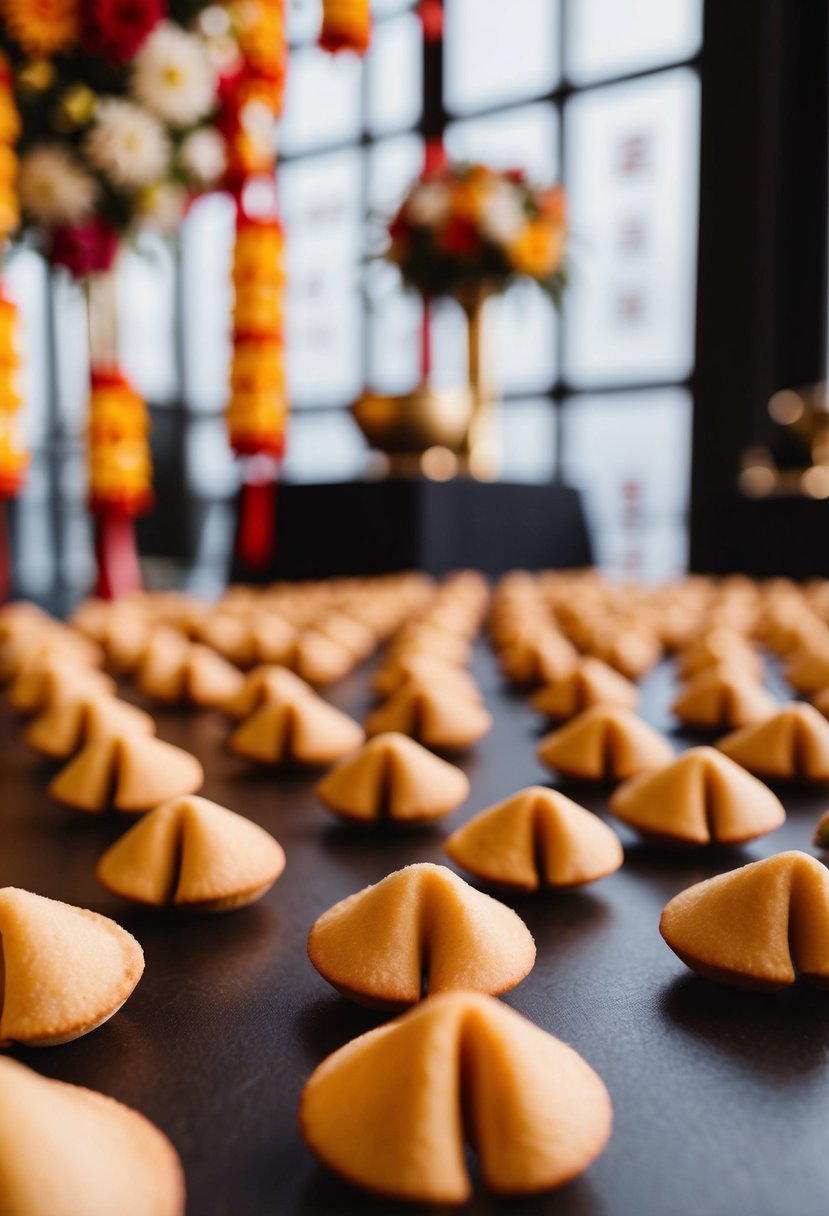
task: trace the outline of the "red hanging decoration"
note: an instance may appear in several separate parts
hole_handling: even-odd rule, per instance
[[[153,504],[151,456],[148,438],[149,422],[145,403],[118,369],[98,369],[92,367],[88,444],[90,508],[95,517],[95,544],[98,578],[95,594],[104,599],[116,598],[141,587],[141,577],[136,550],[133,519],[148,510]]]
[[[275,182],[275,124],[283,106],[287,59],[284,0],[251,0],[250,4],[233,9],[238,19],[237,34],[242,61],[222,83],[222,125],[230,151],[226,184],[237,199],[237,229],[233,263],[234,296],[230,396],[226,414],[230,447],[247,462],[242,484],[237,555],[245,566],[262,569],[270,562],[275,546],[275,484],[284,450],[288,406],[285,385],[283,328],[285,272],[283,231],[277,215]]]
[[[334,54],[348,49],[360,55],[365,54],[370,45],[371,25],[370,0],[323,0],[322,11],[322,23],[319,42],[321,48]]]

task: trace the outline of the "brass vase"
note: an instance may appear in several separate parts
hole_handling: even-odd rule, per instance
[[[472,399],[468,389],[438,389],[425,380],[411,393],[394,396],[366,392],[352,407],[352,415],[370,446],[386,454],[391,472],[398,475],[415,475],[426,470],[422,457],[432,449],[440,449],[449,454],[460,452],[466,440],[472,417]]]
[[[497,422],[497,400],[494,369],[496,349],[493,333],[491,300],[498,290],[489,284],[483,283],[462,291],[457,297],[465,313],[467,325],[469,390],[471,398],[471,416],[466,436],[460,452],[462,469],[478,480],[494,480],[500,470],[500,453]]]

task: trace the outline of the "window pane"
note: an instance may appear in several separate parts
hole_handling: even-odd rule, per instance
[[[182,264],[184,308],[184,334],[185,396],[189,409],[209,411],[223,409],[227,402],[229,365],[231,346],[232,256],[235,228],[235,207],[228,195],[210,195],[196,204],[188,216],[182,232]]]
[[[571,284],[565,299],[565,373],[574,384],[589,386],[626,381],[685,378],[693,365],[699,132],[699,80],[692,71],[680,69],[660,76],[592,91],[571,100],[566,111],[567,175],[572,236],[569,269]]]
[[[447,0],[445,36],[445,97],[447,108],[454,113],[464,113],[546,94],[555,86],[558,77],[559,0],[479,0]]]
[[[557,357],[557,317],[553,303],[537,285],[529,282],[518,282],[494,303],[497,313],[495,340],[497,347],[498,389],[506,393],[529,392],[542,390],[551,386],[556,376]]]
[[[31,501],[26,490],[16,504],[15,517],[15,541],[17,592],[24,596],[35,596],[45,594],[54,584],[55,577],[53,531],[50,509],[46,503]]]
[[[119,345],[125,371],[138,392],[155,404],[170,403],[178,394],[175,344],[176,338],[176,266],[169,244],[146,234],[138,250],[126,250],[119,261],[118,275]]]
[[[293,415],[290,422],[284,472],[289,480],[297,482],[325,482],[351,479],[361,474],[367,452],[366,445],[356,425],[347,413],[326,413],[321,415],[307,414]]]
[[[523,168],[532,180],[545,185],[556,178],[559,172],[559,129],[557,113],[551,104],[536,104],[493,116],[456,122],[448,126],[446,134],[446,146],[451,157],[456,160],[481,161],[500,169]]]
[[[230,498],[239,489],[239,474],[237,464],[229,446],[224,417],[196,419],[188,424],[186,435],[186,463],[188,488],[191,493],[203,498],[212,499]]]
[[[321,0],[287,0],[286,9],[286,29],[289,41],[293,43],[312,41],[318,36],[321,22]]]
[[[315,46],[293,52],[288,69],[284,116],[280,124],[279,139],[280,152],[290,154],[347,141],[358,138],[361,123],[360,84],[361,60],[350,54],[331,55]]]
[[[533,482],[549,482],[554,476],[556,460],[556,421],[554,407],[548,399],[511,401],[501,407],[499,418],[503,459],[502,463],[501,478],[506,481]]]
[[[73,596],[78,596],[87,591],[93,586],[95,579],[95,564],[93,554],[92,519],[86,512],[71,510],[61,515],[62,541],[62,549],[61,566],[63,579]]]
[[[367,126],[372,133],[378,135],[413,126],[418,122],[422,109],[422,30],[420,20],[414,15],[408,14],[399,18],[379,23],[373,31],[371,48],[367,58],[368,92]]]
[[[397,393],[409,391],[417,383],[419,376],[420,329],[422,310],[417,296],[402,289],[398,273],[393,267],[380,262],[369,265],[366,276],[369,336],[367,381],[378,392]],[[406,190],[422,169],[423,142],[418,136],[404,135],[378,142],[368,151],[368,209],[378,217],[389,217],[398,206]]]
[[[385,218],[393,214],[408,188],[421,172],[423,161],[423,141],[419,135],[405,134],[379,141],[369,149],[367,165],[368,175],[367,190],[369,211]]]
[[[384,16],[407,8],[412,7],[414,0],[372,0],[372,13],[373,17]]]
[[[53,305],[54,309],[56,377],[60,429],[67,434],[80,435],[86,427],[89,392],[89,354],[87,312],[82,288],[66,271],[58,270],[52,274]]]
[[[280,189],[287,234],[288,297],[286,319],[289,390],[292,402],[298,406],[345,404],[355,399],[362,387],[361,330],[362,302],[359,280],[362,232],[361,163],[359,151],[351,150],[285,165],[280,172]]]
[[[9,297],[18,307],[18,319],[16,340],[20,363],[18,387],[23,401],[22,430],[29,445],[37,445],[44,441],[48,424],[48,396],[49,390],[46,315],[48,277],[44,261],[33,252],[21,249],[10,258],[4,268],[5,285]]]
[[[566,481],[582,490],[598,559],[618,573],[632,573],[636,564],[652,576],[676,573],[677,552],[684,559],[686,542],[672,548],[663,544],[666,532],[684,536],[690,481],[691,425],[691,398],[683,389],[671,389],[632,393],[604,394],[571,399],[563,409],[563,472]],[[658,551],[667,566],[660,570],[655,555]]]
[[[702,40],[702,0],[602,0],[577,0],[569,5],[567,16],[566,74],[574,83],[585,83],[607,77],[640,71],[693,56],[699,48]]]

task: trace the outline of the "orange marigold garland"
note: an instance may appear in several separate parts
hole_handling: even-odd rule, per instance
[[[148,510],[153,503],[152,480],[152,466],[149,443],[149,420],[145,403],[120,371],[116,369],[111,371],[92,370],[88,435],[90,508],[97,514],[114,512],[131,518]]]
[[[370,43],[371,27],[370,0],[323,0],[323,13],[319,44],[324,49],[333,53],[345,50],[351,50],[362,56],[368,50]]]
[[[237,226],[233,265],[233,348],[227,421],[230,444],[237,456],[248,459],[242,491],[237,549],[240,559],[250,567],[265,566],[271,558],[274,543],[275,479],[284,450],[287,407],[284,362],[283,323],[285,282],[283,229],[278,219],[273,181],[276,155],[276,121],[283,108],[287,58],[284,0],[248,0],[228,7],[242,60],[222,83],[223,115],[221,125],[229,148],[226,184],[237,200]]]
[[[102,370],[92,366],[88,442],[90,508],[96,517],[95,542],[98,576],[95,594],[101,598],[111,599],[142,586],[135,544],[133,517],[149,509],[153,503],[151,457],[148,439],[149,423],[146,404],[117,367]]]
[[[283,456],[286,407],[283,333],[284,237],[281,225],[276,219],[252,219],[240,214],[234,253],[233,278],[235,293],[233,317],[233,354],[231,366],[231,395],[227,415],[231,446],[239,456],[265,454],[278,460]]]
[[[11,571],[5,501],[16,496],[22,487],[28,463],[28,458],[20,426],[21,399],[18,392],[19,359],[16,345],[18,316],[16,306],[4,295],[0,285],[0,603],[8,597],[11,581]],[[0,250],[19,224],[20,216],[16,192],[17,158],[13,147],[20,134],[20,120],[13,93],[11,72],[7,59],[0,53]]]

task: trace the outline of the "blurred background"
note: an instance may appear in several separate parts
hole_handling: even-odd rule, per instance
[[[387,264],[367,261],[378,216],[389,216],[422,168],[425,137],[442,136],[450,157],[524,169],[534,183],[564,182],[569,202],[569,285],[561,315],[538,287],[520,282],[498,301],[497,370],[502,481],[538,483],[562,480],[582,491],[597,562],[617,575],[652,580],[728,563],[718,539],[747,449],[770,441],[769,398],[779,389],[824,380],[826,337],[827,5],[815,2],[658,0],[444,0],[442,41],[424,40],[424,9],[402,0],[375,0],[372,47],[363,61],[351,54],[329,57],[314,44],[320,19],[314,0],[288,0],[290,56],[285,113],[279,129],[278,188],[288,247],[287,352],[291,415],[283,477],[296,482],[346,481],[381,472],[347,410],[364,389],[404,393],[418,382],[420,309]],[[152,556],[159,582],[185,569],[190,587],[210,593],[224,583],[229,567],[239,473],[225,433],[234,208],[229,198],[215,194],[195,203],[177,245],[147,235],[125,256],[119,284],[124,367],[151,405],[158,506],[140,526],[141,549]],[[94,577],[82,442],[89,385],[83,298],[76,283],[26,249],[12,254],[6,278],[21,311],[31,471],[14,516],[18,586],[24,594],[83,593]],[[445,300],[433,314],[433,379],[448,386],[464,380],[463,317],[459,305]]]

